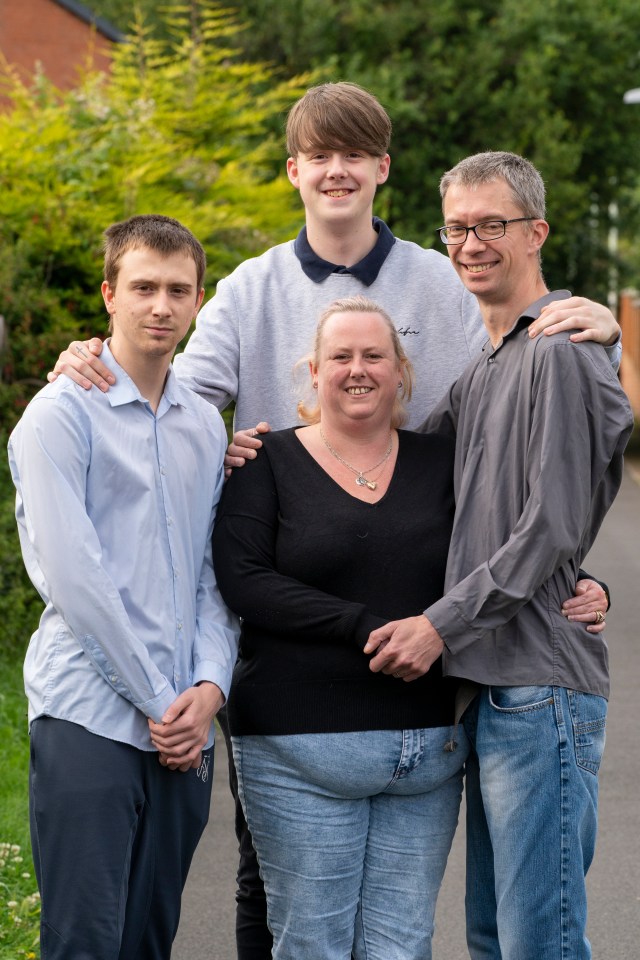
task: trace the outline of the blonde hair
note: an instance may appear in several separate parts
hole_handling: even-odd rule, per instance
[[[298,361],[295,369],[301,369],[311,363],[318,367],[323,331],[328,319],[336,313],[376,313],[383,319],[389,331],[396,359],[400,368],[401,387],[394,401],[391,417],[391,427],[395,429],[403,424],[407,418],[405,402],[411,399],[413,383],[413,367],[402,346],[398,332],[389,315],[380,305],[361,295],[334,300],[321,314],[316,329],[312,352]],[[318,402],[300,400],[297,405],[298,417],[308,425],[319,423],[321,414]]]

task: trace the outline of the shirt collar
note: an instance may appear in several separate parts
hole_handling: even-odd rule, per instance
[[[548,293],[535,301],[528,307],[522,313],[518,319],[516,325],[525,319],[529,322],[538,318],[544,307],[548,304],[557,300],[567,299],[571,297],[572,293],[568,290],[560,289]]]
[[[326,279],[331,273],[347,273],[354,276],[368,287],[375,281],[395,242],[395,238],[388,226],[381,219],[374,217],[372,222],[378,236],[375,246],[362,260],[350,267],[334,264],[319,257],[313,250],[308,241],[306,226],[302,228],[294,243],[294,251],[300,262],[301,267],[306,276],[314,282],[319,283]]]
[[[116,376],[116,382],[108,388],[106,396],[111,406],[115,407],[138,401],[142,403],[147,402],[134,382],[127,373],[116,361],[110,349],[110,337],[104,341],[100,359],[111,371]],[[189,393],[188,389],[179,381],[170,365],[165,383],[162,399],[156,415],[160,415],[165,404],[170,406],[179,405],[186,406]]]
[[[542,310],[547,304],[558,300],[570,298],[572,295],[571,291],[559,289],[548,293],[538,299],[528,306],[518,317],[509,331],[505,333],[500,342],[494,350],[491,346],[491,342],[489,339],[483,347],[483,353],[488,346],[493,352],[497,352],[509,338],[518,333],[528,326],[534,320],[538,318]]]

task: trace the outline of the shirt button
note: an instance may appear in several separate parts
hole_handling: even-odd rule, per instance
[[[494,358],[493,356],[489,358],[488,361],[489,364],[493,364],[495,361],[495,356]]]
[[[182,622],[178,622],[177,624],[177,628],[180,632],[183,628],[183,626]]]
[[[110,680],[112,683],[116,683],[118,679],[119,678],[115,675],[111,675],[113,676],[110,676]]]

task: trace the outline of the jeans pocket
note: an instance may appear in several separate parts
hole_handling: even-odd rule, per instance
[[[579,766],[595,775],[598,773],[605,745],[606,731],[607,700],[603,697],[571,690],[567,692],[573,731],[576,761]]]
[[[496,711],[507,713],[518,713],[541,709],[553,702],[553,688],[549,686],[490,686],[489,691],[489,702]]]

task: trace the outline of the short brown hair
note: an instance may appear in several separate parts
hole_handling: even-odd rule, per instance
[[[391,121],[386,111],[373,95],[357,84],[345,82],[323,84],[312,88],[290,109],[286,126],[287,148],[289,156],[296,157],[299,153],[321,148],[338,149],[345,146],[356,147],[375,157],[384,157],[388,151],[391,137]]]
[[[202,246],[195,236],[177,220],[163,215],[151,214],[134,216],[126,220],[113,224],[104,231],[104,278],[111,288],[115,290],[121,261],[124,254],[132,249],[146,247],[165,257],[175,253],[185,253],[191,256],[196,266],[198,291],[202,288],[206,266],[206,255]]]
[[[397,330],[387,312],[378,304],[362,295],[334,300],[321,314],[316,329],[312,353],[298,362],[295,367],[300,367],[311,362],[317,366],[324,327],[327,321],[333,314],[346,312],[361,313],[374,313],[381,316],[388,328],[397,362],[400,367],[402,388],[395,399],[391,419],[391,428],[400,427],[406,420],[405,400],[411,400],[413,381],[413,367],[404,350]],[[298,415],[305,423],[312,424],[320,422],[320,411],[318,403],[307,405],[302,399],[297,406]]]

